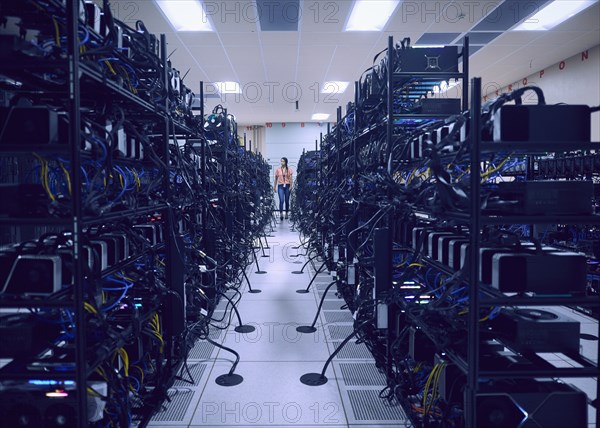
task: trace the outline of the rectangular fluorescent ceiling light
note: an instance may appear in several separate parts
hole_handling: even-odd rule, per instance
[[[597,0],[585,0],[581,1],[571,0],[556,0],[551,3],[513,29],[513,31],[546,31],[551,29],[579,13],[588,7],[597,2]]]
[[[355,0],[350,16],[344,28],[344,31],[382,31],[391,16],[400,2],[400,0]]]
[[[349,84],[349,82],[339,81],[328,81],[324,83],[321,93],[326,94],[339,94],[344,93],[347,88]]]
[[[204,5],[198,0],[155,0],[158,6],[176,31],[215,31],[204,9]]]
[[[222,94],[242,94],[240,86],[238,82],[229,81],[225,81],[223,82],[214,82],[214,84],[219,92]]]
[[[313,114],[311,119],[314,120],[319,121],[323,121],[327,120],[330,116],[330,114],[320,113],[315,113],[317,114]]]

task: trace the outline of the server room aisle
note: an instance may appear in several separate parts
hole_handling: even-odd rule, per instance
[[[335,357],[326,374],[330,381],[321,387],[304,386],[299,379],[305,373],[320,372],[325,362],[335,348],[352,330],[352,319],[349,311],[340,309],[344,301],[336,299],[333,287],[324,305],[315,334],[301,334],[296,331],[297,326],[312,323],[320,296],[330,280],[328,273],[318,274],[309,294],[297,294],[296,290],[307,286],[315,271],[310,264],[302,274],[291,274],[303,266],[305,257],[292,257],[300,251],[293,248],[299,244],[298,233],[292,230],[288,219],[276,224],[264,258],[259,251],[258,264],[265,274],[256,274],[256,263],[247,270],[252,287],[263,291],[254,295],[244,289],[239,308],[243,323],[254,326],[256,330],[248,335],[234,332],[235,322],[224,332],[214,331],[212,339],[240,353],[240,361],[235,372],[245,378],[239,386],[226,387],[217,385],[214,379],[230,370],[233,359],[231,354],[206,342],[199,342],[191,352],[188,362],[195,385],[178,380],[170,392],[171,400],[153,419],[150,426],[161,427],[259,426],[288,427],[410,427],[401,408],[391,405],[377,396],[385,385],[384,378],[377,371],[372,358],[364,345],[351,342]],[[222,301],[219,308],[225,310],[226,302]]]

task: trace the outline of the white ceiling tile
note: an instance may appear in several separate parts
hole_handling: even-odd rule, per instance
[[[181,32],[177,34],[181,42],[189,46],[221,46],[221,42],[219,36],[216,32]]]
[[[209,64],[202,66],[207,76],[207,81],[215,82],[216,81],[237,81],[236,73],[229,67],[221,66],[213,66]]]
[[[302,32],[312,31],[315,32],[341,32],[354,2],[348,0],[344,1],[311,0],[302,2],[300,28]]]
[[[408,1],[402,2],[386,27],[386,31],[404,31],[408,33],[441,32],[463,32],[469,29],[482,19],[484,13],[500,2],[497,0],[495,1],[480,1],[476,2],[462,1]]]
[[[220,39],[224,46],[250,46],[259,47],[259,37],[258,32],[254,31],[249,31],[241,33],[219,33]]]
[[[579,32],[597,29],[600,25],[600,2],[596,2],[595,5],[590,7],[580,14],[575,17],[568,20],[553,29],[554,32],[571,31]]]
[[[328,45],[371,45],[379,39],[381,33],[377,32],[339,32],[335,33],[313,32],[303,32],[301,36],[301,43],[315,46]]]
[[[330,63],[336,49],[336,46],[327,46],[318,48],[314,48],[309,46],[302,46],[300,52],[298,70],[298,80],[309,81],[312,83],[316,83],[323,82]]]
[[[347,58],[351,57],[364,58],[372,61],[371,50],[371,46],[357,46],[353,47],[349,46],[338,46],[327,74],[324,78],[327,80],[334,80],[353,81],[358,79],[363,70],[356,66],[348,67],[347,62]]]
[[[538,32],[521,32],[509,31],[499,36],[493,43],[495,45],[507,45],[522,46],[530,43],[539,38],[543,35]]]
[[[248,46],[242,46],[236,45],[228,47],[228,55],[233,62],[237,66],[236,62],[240,62],[240,68],[244,68],[242,67],[250,64],[246,63],[249,61],[258,62],[261,60],[261,51],[260,46],[256,45]]]
[[[299,32],[272,32],[260,32],[260,40],[264,46],[294,46],[298,44],[299,36]]]

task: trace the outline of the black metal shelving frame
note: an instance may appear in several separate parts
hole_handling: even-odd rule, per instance
[[[485,225],[524,224],[600,224],[600,215],[571,216],[549,215],[491,215],[483,212],[481,199],[475,196],[481,194],[481,173],[479,168],[471,168],[470,185],[470,201],[469,212],[448,212],[432,215],[424,211],[419,213],[419,217],[427,220],[444,219],[468,226],[469,232],[469,245],[467,266],[469,271],[465,282],[469,284],[469,303],[466,354],[453,349],[445,349],[445,356],[460,369],[467,378],[464,400],[465,428],[477,428],[477,395],[481,381],[492,379],[514,379],[557,378],[567,377],[578,378],[597,378],[600,374],[599,364],[578,354],[566,355],[582,366],[578,368],[556,368],[533,353],[524,355],[536,368],[490,370],[481,368],[479,330],[479,308],[484,307],[508,305],[512,306],[516,305],[538,307],[579,305],[585,307],[600,307],[600,297],[589,297],[582,295],[565,296],[521,295],[509,296],[479,281],[479,253],[481,246],[480,230]],[[472,89],[470,105],[471,117],[471,130],[470,137],[469,164],[474,165],[481,165],[483,155],[491,152],[504,151],[515,151],[527,155],[565,151],[597,149],[599,143],[563,142],[544,145],[521,142],[481,142],[481,78],[474,78],[470,85]],[[422,262],[452,276],[455,272],[437,261],[423,255]],[[600,409],[596,404],[596,417],[598,421]],[[600,386],[597,381],[597,397],[600,392]],[[600,362],[600,348],[596,357]],[[432,342],[437,339],[431,336]]]
[[[469,38],[465,37],[460,55],[462,59],[462,72],[456,72],[387,72],[387,99],[386,105],[387,109],[384,121],[386,128],[386,161],[388,161],[388,173],[393,164],[391,158],[397,138],[394,133],[395,121],[405,119],[442,120],[448,118],[449,115],[431,114],[395,114],[393,109],[394,95],[397,84],[404,84],[403,79],[410,78],[422,79],[432,85],[431,80],[437,84],[442,80],[452,79],[458,79],[462,82],[461,101],[461,111],[467,111],[469,104]],[[387,370],[390,375],[392,358],[391,351],[391,344],[394,339],[394,334],[389,325],[393,325],[398,308],[389,307],[387,316],[388,322],[386,346],[388,354],[388,365]],[[375,251],[382,251],[390,255],[384,275],[391,279],[391,258],[392,244],[391,239],[381,239],[374,243]],[[394,57],[392,53],[394,48],[393,37],[389,36],[388,41],[388,54],[387,58],[388,70],[395,70]],[[387,219],[385,228],[387,235],[392,236],[393,222],[390,214]],[[411,411],[406,411],[415,426],[420,426],[420,421],[413,419]],[[415,98],[426,96],[428,91],[416,91]],[[387,286],[380,286],[381,290],[376,290],[376,294],[381,293],[385,294]],[[403,407],[411,405],[401,400]],[[410,94],[409,87],[404,95]]]
[[[397,82],[404,85],[407,77],[426,81],[422,88],[417,88],[411,97],[409,84],[401,95],[413,100],[426,94],[434,81],[453,78],[462,80],[462,112],[469,112],[470,137],[464,142],[468,149],[461,153],[460,161],[471,164],[469,205],[461,212],[430,213],[427,208],[415,213],[417,218],[427,221],[447,220],[451,225],[461,225],[464,231],[468,231],[467,271],[462,281],[468,288],[466,343],[449,345],[443,351],[443,358],[457,367],[466,378],[463,400],[465,428],[482,428],[477,425],[477,402],[482,382],[489,380],[572,377],[577,378],[599,377],[598,363],[573,352],[564,354],[580,365],[579,368],[557,368],[534,353],[525,352],[521,353],[532,365],[526,368],[511,368],[503,369],[492,367],[481,360],[483,350],[480,338],[480,308],[505,305],[514,306],[518,305],[535,307],[576,305],[600,308],[600,297],[537,295],[530,293],[515,295],[505,294],[479,281],[479,253],[481,246],[481,231],[487,225],[526,224],[600,224],[600,215],[563,216],[559,215],[502,215],[484,211],[481,202],[482,172],[476,166],[481,165],[492,153],[505,152],[529,158],[528,167],[532,165],[531,156],[567,151],[587,150],[600,150],[600,142],[553,142],[548,144],[519,141],[481,142],[482,118],[482,98],[480,77],[469,81],[469,41],[466,37],[463,42],[461,73],[437,73],[388,72],[386,98],[382,105],[371,99],[369,107],[376,105],[386,113],[373,124],[367,125],[362,120],[360,82],[355,82],[355,117],[352,138],[344,142],[340,131],[345,120],[339,107],[334,134],[328,132],[324,147],[322,137],[318,160],[319,186],[327,186],[332,183],[323,182],[325,172],[348,151],[354,159],[351,168],[353,198],[358,197],[359,158],[361,151],[375,138],[385,143],[388,173],[394,161],[410,164],[418,160],[391,159],[396,144],[402,144],[395,132],[398,120],[411,119],[439,121],[450,116],[423,114],[394,114],[393,108]],[[396,250],[386,238],[394,226],[388,217],[384,229],[375,230],[373,242],[375,269],[369,267],[368,278],[375,278],[374,295],[386,296],[386,287],[378,287],[378,276],[391,278],[383,264],[377,263],[378,259],[390,259],[388,249]],[[357,238],[357,233],[346,237],[345,259],[348,273],[344,280],[337,278],[338,292],[346,298],[344,287],[358,283],[359,269],[353,270],[355,278],[350,278]],[[312,244],[313,250],[323,249],[326,240],[335,240],[335,236],[325,236],[328,227],[317,225]],[[449,276],[456,274],[452,269],[424,255],[418,260]],[[428,331],[423,321],[415,318],[411,321],[435,344],[435,331]],[[387,68],[394,71],[393,40],[391,36],[388,40]],[[353,215],[354,225],[349,219],[345,233],[356,228],[359,215]],[[415,426],[430,426],[407,412]],[[444,153],[439,157],[456,159],[457,153]],[[389,306],[388,325],[394,320],[390,315],[395,309]],[[595,399],[596,420],[600,420],[599,407]],[[329,251],[326,262],[335,262]],[[342,177],[338,173],[334,178],[338,185]],[[597,381],[596,395],[600,398],[600,388]],[[389,346],[391,337],[388,329],[387,341]],[[400,301],[397,311],[404,309]],[[600,362],[600,348],[596,357]],[[345,303],[352,304],[351,296]],[[388,362],[391,361],[388,345]],[[410,317],[406,309],[405,316]]]
[[[77,409],[78,421],[87,420],[87,395],[84,388],[79,387],[87,384],[86,357],[86,329],[77,327],[85,325],[84,294],[83,288],[76,285],[84,283],[83,262],[79,256],[82,252],[82,223],[81,186],[72,186],[71,218],[34,219],[24,219],[4,218],[0,219],[0,224],[11,225],[30,225],[45,224],[71,226],[72,231],[73,251],[73,287],[70,287],[71,299],[48,299],[41,301],[34,299],[0,300],[0,307],[25,307],[29,304],[34,307],[70,308],[74,311],[75,331],[75,371],[70,373],[25,373],[29,377],[38,375],[67,380],[73,380],[78,387],[77,400]],[[3,71],[23,72],[24,68],[34,67],[36,69],[59,68],[67,73],[68,83],[63,89],[62,95],[67,102],[70,124],[68,131],[69,144],[42,147],[43,152],[53,152],[57,151],[68,154],[72,165],[76,166],[71,172],[72,182],[81,183],[80,162],[80,149],[81,97],[79,76],[80,70],[78,43],[79,3],[74,0],[66,3],[67,33],[67,60],[57,62],[39,61],[4,61],[0,68]],[[26,145],[1,145],[1,153],[22,152],[33,148]],[[10,370],[10,366],[3,369],[1,379],[18,378],[24,373],[6,372]]]
[[[80,61],[78,29],[80,1],[70,0],[64,4],[56,3],[56,8],[66,8],[67,59],[55,61],[21,58],[15,61],[4,61],[0,66],[2,72],[15,74],[25,78],[30,71],[57,70],[66,73],[67,81],[58,88],[53,87],[52,95],[66,101],[69,115],[68,144],[59,144],[34,147],[26,144],[2,144],[0,150],[3,155],[36,152],[69,155],[71,167],[71,179],[73,183],[81,183],[81,160],[87,155],[81,151],[81,106],[91,97],[105,96],[115,102],[137,111],[140,115],[161,122],[162,153],[165,166],[168,165],[170,131],[192,136],[195,132],[187,126],[172,119],[168,113],[168,97],[164,97],[164,106],[156,106],[122,88],[116,83],[107,79],[100,73]],[[0,218],[0,225],[19,227],[41,225],[69,227],[72,231],[73,253],[73,285],[46,299],[0,297],[0,308],[61,308],[73,310],[75,327],[74,356],[74,370],[69,372],[32,372],[11,363],[0,372],[0,380],[36,378],[74,381],[77,386],[77,416],[78,426],[87,426],[88,410],[86,386],[92,370],[86,356],[86,319],[84,287],[80,286],[85,280],[83,261],[80,256],[83,252],[83,227],[135,216],[141,216],[159,212],[168,226],[173,212],[166,203],[92,217],[85,215],[83,211],[81,186],[74,185],[72,189],[71,201],[71,216],[67,218],[46,217],[42,218]],[[106,276],[136,261],[150,251],[164,251],[168,261],[178,256],[174,233],[167,226],[165,242],[154,246],[143,253],[129,258],[116,266],[103,272],[101,276]],[[167,359],[164,367],[169,370],[160,388],[156,388],[157,394],[168,389],[174,380],[177,369],[182,362],[172,364],[177,357],[171,338],[165,337],[170,346],[166,347]],[[166,35],[160,35],[160,58],[164,76],[164,87],[169,88]],[[182,273],[173,268],[174,263],[166,262],[165,268],[168,285],[179,284],[183,287]],[[168,201],[170,189],[169,171],[163,171],[164,196]],[[152,416],[152,411],[140,421],[139,426],[146,426]],[[179,312],[184,313],[183,306]]]
[[[450,357],[467,376],[465,404],[466,428],[476,428],[477,414],[476,402],[479,385],[482,379],[558,377],[598,377],[600,373],[598,362],[594,363],[577,354],[570,357],[585,366],[581,368],[550,368],[515,370],[480,370],[479,309],[482,305],[509,305],[552,306],[574,304],[600,307],[600,297],[575,296],[571,297],[508,297],[483,286],[479,281],[479,268],[480,234],[481,226],[485,224],[547,224],[551,223],[570,224],[600,224],[600,216],[490,216],[482,213],[480,196],[481,177],[480,168],[471,168],[470,187],[470,213],[468,217],[462,215],[453,217],[469,224],[470,240],[468,255],[469,278],[468,346],[466,360],[449,352]],[[570,143],[549,144],[543,148],[523,142],[512,143],[508,142],[481,143],[481,78],[474,78],[471,83],[471,102],[470,165],[481,165],[481,154],[489,150],[518,150],[529,153],[585,149],[596,147],[598,143]],[[600,406],[596,405],[596,420],[600,420]],[[597,381],[596,395],[600,394],[600,385]],[[481,291],[486,291],[487,297],[481,297]],[[600,347],[596,359],[600,362]]]
[[[175,113],[171,101],[177,95],[170,78],[179,74],[168,62],[166,36],[150,36],[154,48],[158,42],[157,56],[149,67],[153,88],[165,88],[156,99],[144,92],[129,91],[121,78],[104,72],[86,62],[85,51],[80,51],[81,24],[79,10],[83,2],[76,0],[46,0],[60,20],[60,28],[49,28],[69,51],[55,61],[33,60],[16,53],[0,65],[0,72],[22,83],[24,90],[12,88],[7,92],[21,92],[31,98],[33,104],[54,105],[56,100],[67,107],[69,141],[38,147],[16,141],[3,141],[0,151],[20,168],[20,157],[36,155],[57,155],[70,161],[71,176],[64,174],[74,182],[69,211],[67,205],[56,217],[0,218],[0,227],[6,228],[9,242],[21,242],[20,235],[40,235],[39,230],[72,229],[74,272],[73,285],[64,285],[60,291],[44,298],[0,294],[0,308],[67,309],[74,311],[75,319],[70,325],[76,333],[73,355],[60,373],[38,373],[29,371],[29,357],[17,358],[0,370],[0,380],[49,379],[73,381],[77,386],[77,426],[87,426],[87,381],[95,378],[94,370],[128,342],[156,313],[161,317],[156,328],[161,350],[152,356],[152,377],[142,393],[143,400],[132,400],[121,410],[137,418],[138,427],[146,426],[155,412],[159,409],[183,364],[195,335],[188,334],[200,325],[196,317],[208,322],[202,311],[186,300],[186,293],[194,266],[183,264],[202,257],[215,264],[219,274],[194,277],[192,287],[209,280],[222,286],[222,290],[241,287],[241,269],[246,268],[232,256],[238,245],[246,250],[246,265],[252,248],[249,237],[260,238],[267,216],[266,204],[262,202],[253,214],[250,198],[261,201],[267,176],[266,164],[260,156],[251,159],[248,153],[240,154],[235,118],[224,110],[225,132],[217,132],[215,148],[208,145],[204,126],[204,87],[200,87],[200,118],[194,117],[188,106],[179,110],[184,98],[177,99]],[[134,131],[136,144],[143,143],[133,159],[119,151],[108,155],[115,165],[127,167],[152,167],[150,190],[157,190],[157,199],[148,191],[131,203],[127,200],[96,216],[84,206],[85,191],[80,184],[84,174],[80,168],[97,159],[96,153],[82,147],[85,137],[81,131],[88,118],[85,113],[96,114],[105,103],[120,107],[127,118],[144,125],[142,138]],[[96,309],[83,285],[85,280],[105,280],[140,260],[148,260],[148,284],[154,284],[163,291],[148,297],[137,311],[133,323],[128,316],[118,330],[98,337],[98,349],[86,346],[86,321]],[[88,275],[83,258],[87,234],[101,231],[104,223],[119,223],[119,227],[131,224],[124,219],[152,220],[163,226],[163,238],[136,247],[135,253],[103,270]],[[224,204],[214,209],[222,219],[225,239],[217,239],[211,225],[222,220],[212,215],[211,192]],[[176,195],[177,179],[193,168],[193,186],[187,181],[186,198],[180,199]],[[244,175],[242,164],[247,158],[256,164],[256,176]],[[247,183],[239,181],[248,178],[263,185],[257,192],[235,192],[248,189]],[[219,164],[215,179],[207,177],[212,160]],[[47,82],[39,72],[48,70],[59,77]],[[102,37],[90,30],[92,41],[103,42]],[[178,139],[187,140],[183,148],[177,143]],[[164,268],[152,269],[160,261]],[[15,179],[22,170],[14,168]],[[186,88],[186,103],[191,92]],[[162,82],[153,81],[160,74]],[[194,251],[200,246],[206,251]]]
[[[391,72],[395,69],[394,48],[393,36],[388,38],[387,55],[387,65],[388,69],[386,85],[386,95],[384,101],[385,115],[376,123],[365,127],[361,119],[362,112],[360,107],[361,91],[360,81],[355,82],[354,112],[355,116],[351,141],[342,141],[340,129],[347,116],[342,116],[341,107],[338,108],[334,139],[337,151],[338,161],[342,151],[349,148],[349,156],[354,158],[352,167],[353,197],[358,196],[358,159],[361,147],[375,132],[383,134],[384,141],[386,145],[386,162],[390,159],[395,145],[399,142],[393,128],[402,124],[395,124],[396,120],[408,119],[431,120],[444,120],[450,115],[426,114],[394,114],[394,99],[397,90],[401,90],[404,81],[407,77],[414,78],[422,82],[426,82],[426,86],[430,89],[441,81],[452,78],[460,80],[462,84],[461,99],[461,107],[463,112],[469,109],[469,63],[469,37],[464,37],[462,49],[459,55],[462,59],[462,72]],[[379,237],[374,244],[376,254],[380,253],[391,254],[391,242],[384,235],[390,236],[391,214],[387,214],[387,233],[379,233]],[[354,264],[355,250],[357,243],[357,233],[346,237],[344,256],[347,266]],[[412,94],[408,86],[402,95],[411,99],[418,99],[422,96],[427,96],[428,91],[416,90]],[[387,328],[388,365],[386,369],[389,375],[391,372],[390,344],[393,340],[391,328]],[[350,284],[358,284],[359,270],[348,271],[346,281]],[[358,216],[354,216],[345,229],[346,234],[357,227],[359,223]],[[391,277],[391,257],[389,257],[389,269],[380,264],[379,269],[386,271],[383,276],[387,274]],[[392,323],[395,310],[391,308],[388,313],[388,324]],[[319,159],[321,165],[325,162],[322,144]],[[381,287],[385,281],[380,281],[380,287],[384,289],[387,287]],[[415,426],[419,426],[418,421],[414,420]],[[338,182],[342,176],[337,176]],[[319,181],[319,185],[325,184]],[[322,176],[322,165],[320,169]]]

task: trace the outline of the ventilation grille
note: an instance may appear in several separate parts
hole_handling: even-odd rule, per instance
[[[189,407],[194,394],[193,390],[177,389],[173,389],[168,392],[171,402],[165,401],[162,408],[152,419],[152,421],[171,422],[183,422],[187,411]]]
[[[198,360],[206,360],[210,358],[214,349],[214,345],[204,341],[199,341],[190,351],[187,359]]]
[[[338,359],[363,359],[374,360],[370,352],[367,347],[363,344],[356,344],[354,340],[350,340],[338,353],[335,358]],[[331,342],[335,350],[340,345],[342,341],[333,341]]]
[[[385,376],[379,372],[375,363],[340,363],[340,367],[345,385],[350,386],[380,386],[384,387],[386,384]]]
[[[324,291],[330,283],[331,282],[324,282],[322,283],[316,283],[316,287],[318,291]],[[331,292],[335,293],[336,287],[335,289],[335,285],[331,287],[330,288],[330,292]]]
[[[344,301],[331,301],[325,300],[323,304],[322,309],[325,311],[332,311],[330,310],[338,311],[342,310],[344,311],[348,311],[348,309],[342,309],[340,308],[344,305]]]
[[[209,338],[214,341],[216,341],[220,338],[222,334],[222,330],[217,329],[213,328],[209,333]]]
[[[406,416],[399,404],[394,405],[390,405],[388,401],[379,397],[379,390],[348,390],[348,395],[355,420],[360,421],[395,421],[394,425],[399,426],[395,423],[402,424],[402,426],[409,426]]]
[[[325,319],[327,323],[351,323],[354,321],[350,312],[344,311],[345,312],[335,311],[324,311]]]
[[[332,340],[341,340],[345,339],[352,334],[353,330],[353,326],[349,325],[328,325],[329,335]]]
[[[188,387],[199,386],[199,383],[206,368],[206,364],[198,364],[188,363],[189,375],[187,371],[183,366],[180,372],[180,377],[188,381],[193,381],[194,383],[187,382],[183,380],[177,380],[174,382],[174,386]],[[190,373],[192,378],[190,379]]]
[[[342,300],[337,297],[335,291],[337,290],[330,289],[326,296],[325,300],[336,300],[341,302],[340,305],[344,303],[343,300]],[[319,291],[318,294],[320,300],[323,297],[324,291]]]

